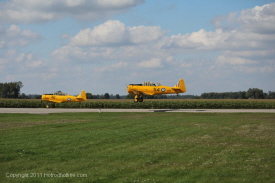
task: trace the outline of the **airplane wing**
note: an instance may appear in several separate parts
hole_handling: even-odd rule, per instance
[[[145,92],[141,92],[144,94],[149,95],[153,95],[153,93]]]
[[[56,100],[50,99],[49,102],[58,103],[62,103],[62,101],[58,100]]]
[[[133,93],[137,95],[153,95],[153,93],[145,92],[143,91],[133,90]]]

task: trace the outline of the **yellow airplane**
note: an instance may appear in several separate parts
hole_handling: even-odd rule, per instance
[[[86,93],[83,89],[80,94],[78,96],[74,96],[68,95],[65,93],[60,92],[62,91],[58,91],[52,94],[43,94],[41,98],[41,101],[47,101],[52,103],[56,103],[73,102],[80,102],[85,101],[87,100],[86,95]]]
[[[151,82],[143,82],[143,84],[129,84],[127,88],[128,93],[133,94],[135,95],[134,100],[134,102],[142,102],[143,100],[143,95],[150,95],[169,94],[175,94],[182,93],[186,92],[186,89],[183,78],[182,80],[181,78],[179,81],[174,87],[164,86],[159,83],[156,84]]]

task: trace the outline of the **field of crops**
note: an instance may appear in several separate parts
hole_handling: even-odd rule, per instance
[[[137,109],[275,109],[275,99],[257,100],[242,100],[238,99],[234,100],[229,99],[225,100],[214,99],[210,100],[198,99],[197,100],[193,99],[156,99],[146,100],[141,103],[135,103],[130,99],[97,99],[92,100],[88,100],[85,102],[77,103],[79,102],[71,103],[67,103],[55,104],[56,109],[57,108],[114,108]],[[42,101],[33,99],[29,100],[0,99],[0,108],[43,108],[50,104]]]

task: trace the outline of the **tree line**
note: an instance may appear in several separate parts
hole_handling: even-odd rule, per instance
[[[121,96],[118,94],[114,95],[112,94],[106,93],[103,95],[104,94],[100,95],[99,94],[95,95],[92,95],[92,93],[86,93],[87,100],[88,99],[121,99]]]
[[[224,92],[218,93],[214,92],[206,93],[200,94],[202,95],[198,98],[205,99],[275,99],[275,92],[273,91],[269,91],[268,93],[264,93],[263,90],[256,88],[250,88],[246,91],[232,92]]]
[[[23,83],[20,81],[16,82],[2,83],[0,83],[0,98],[18,98],[20,93],[20,89],[23,87]]]
[[[213,92],[203,93],[199,96],[193,95],[160,95],[148,96],[144,96],[145,99],[275,99],[275,91],[269,91],[268,93],[264,93],[263,90],[256,88],[250,88],[246,91],[232,92],[219,92],[221,93]],[[23,92],[20,96],[20,90],[23,86],[23,82],[19,81],[18,82],[0,83],[0,98],[21,98],[40,99],[42,95],[33,95],[35,94],[25,95]],[[92,93],[86,93],[88,99],[133,99],[134,95],[133,94],[123,95],[121,96],[118,94],[115,95],[107,93],[100,95],[92,95]]]

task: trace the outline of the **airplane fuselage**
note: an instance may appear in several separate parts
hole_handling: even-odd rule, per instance
[[[186,89],[183,78],[182,80],[181,78],[178,83],[173,87],[168,86],[164,86],[158,83],[159,84],[157,84],[150,82],[145,82],[142,84],[129,84],[127,88],[127,92],[135,95],[134,100],[134,102],[142,102],[143,100],[143,95],[151,95],[170,94],[175,94],[182,93],[186,92]]]
[[[55,92],[59,94],[46,94],[42,95],[41,100],[44,101],[55,103],[73,102],[80,102],[85,101],[87,100],[86,95],[86,93],[83,89],[80,94],[77,96],[68,95],[63,93],[59,91],[60,92]]]
[[[46,101],[59,103],[68,102],[76,102],[85,101],[83,100],[77,99],[75,96],[67,95],[62,96],[58,95],[42,95],[42,101]]]
[[[177,91],[168,86],[139,86],[142,84],[129,84],[127,88],[128,93],[130,93],[136,95],[144,95],[144,94],[148,95],[152,95],[169,94],[176,94],[181,93]]]

